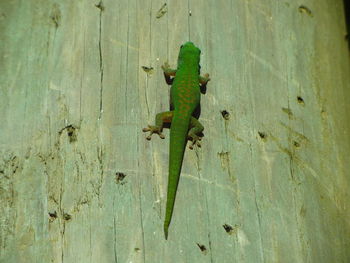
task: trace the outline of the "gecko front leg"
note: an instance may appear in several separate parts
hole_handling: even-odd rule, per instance
[[[209,73],[205,73],[207,74],[204,74],[204,76],[199,76],[199,81],[201,85],[206,85],[209,80],[210,82]]]
[[[161,67],[163,70],[164,76],[167,84],[170,85],[171,85],[176,74],[176,69],[171,69],[169,64],[166,61]]]
[[[210,81],[209,74],[207,73],[205,74],[203,75],[205,76],[199,76],[200,90],[202,94],[205,94],[206,92],[206,86],[208,81]]]

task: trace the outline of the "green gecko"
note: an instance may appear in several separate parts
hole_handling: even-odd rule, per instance
[[[201,146],[199,142],[204,128],[198,120],[197,112],[200,106],[200,93],[205,93],[206,85],[209,80],[209,74],[205,74],[204,76],[200,76],[200,56],[201,50],[191,42],[187,42],[180,47],[177,69],[171,69],[168,63],[164,63],[162,67],[167,84],[171,84],[170,99],[170,111],[158,113],[155,119],[155,126],[149,126],[142,131],[151,133],[146,137],[148,141],[154,133],[158,134],[161,139],[165,138],[162,132],[164,125],[170,125],[170,147],[168,183],[166,209],[164,224],[164,229],[165,239],[168,239],[168,230],[172,216],[181,169],[187,140],[191,140],[192,144],[188,147],[193,150],[193,146]]]

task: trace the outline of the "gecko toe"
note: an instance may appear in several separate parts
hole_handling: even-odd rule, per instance
[[[164,70],[165,70],[169,68],[171,66],[167,63],[169,62],[164,62],[164,64],[160,67]]]
[[[161,139],[164,139],[165,137],[162,133],[162,129],[161,127],[148,125],[148,128],[143,128],[142,132],[150,132],[150,133],[146,138],[147,140],[151,140],[153,134],[158,134]]]
[[[194,146],[196,146],[200,148],[201,146],[200,142],[202,138],[202,137],[199,136],[194,134],[190,134],[188,137],[188,138],[191,142],[190,146],[189,144],[189,149],[193,150]]]

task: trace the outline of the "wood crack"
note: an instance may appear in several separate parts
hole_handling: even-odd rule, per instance
[[[100,102],[99,119],[101,119],[103,111],[103,78],[104,74],[103,65],[102,43],[102,13],[104,9],[102,2],[101,0],[98,5],[95,7],[98,7],[100,9],[99,22],[99,44],[98,42],[99,50],[99,55],[100,79]]]

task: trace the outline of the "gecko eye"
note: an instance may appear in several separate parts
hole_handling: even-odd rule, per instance
[[[182,44],[180,47],[180,50],[183,46]]]

